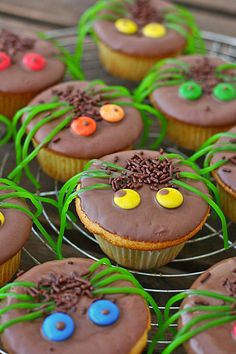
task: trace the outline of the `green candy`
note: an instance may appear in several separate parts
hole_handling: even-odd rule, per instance
[[[235,87],[231,84],[227,83],[221,83],[214,87],[213,94],[215,98],[221,101],[231,101],[235,99],[236,97],[236,91]]]
[[[193,81],[188,81],[184,83],[179,87],[179,95],[183,98],[187,100],[195,100],[199,99],[202,95],[202,89],[200,85]]]

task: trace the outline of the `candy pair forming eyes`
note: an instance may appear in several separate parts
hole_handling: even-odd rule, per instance
[[[183,196],[181,192],[173,188],[161,188],[156,194],[156,199],[159,205],[160,205],[165,208],[170,209],[177,208],[182,205],[183,201]],[[138,192],[134,190],[128,189],[123,189],[118,191],[117,191],[114,196],[114,201],[115,205],[122,209],[132,209],[137,208],[141,201],[141,198]]]
[[[48,316],[44,321],[41,328],[43,336],[48,340],[57,342],[64,341],[70,338],[73,334],[75,330],[75,325],[72,317],[65,313],[57,312]],[[120,311],[117,305],[111,301],[107,300],[98,300],[91,304],[88,310],[88,317],[90,321],[96,325],[101,326],[109,326],[113,324],[118,320],[120,315]]]
[[[43,70],[47,63],[45,58],[41,55],[36,53],[27,53],[23,56],[22,61],[23,65],[28,69],[34,71],[39,71]],[[12,62],[11,57],[4,52],[0,52],[0,71],[3,71],[8,69],[12,64]]]
[[[202,88],[199,84],[194,81],[189,81],[182,84],[179,88],[179,95],[183,98],[187,100],[196,100],[200,98],[203,94],[203,92]],[[217,99],[221,101],[231,101],[235,99],[236,97],[236,89],[232,84],[226,83],[219,83],[214,87],[213,92],[213,96]]]
[[[154,22],[146,25],[142,28],[142,32],[145,37],[154,38],[160,38],[165,36],[167,30],[162,24]],[[138,32],[138,26],[135,22],[130,19],[126,18],[120,18],[115,22],[115,26],[118,31],[123,34],[130,35],[134,34]]]
[[[74,119],[71,124],[71,128],[73,132],[81,136],[88,136],[93,135],[96,131],[97,125],[95,120],[89,117],[83,116],[80,117],[75,119]],[[120,121],[124,119],[125,115],[125,113],[123,109],[119,106],[114,104],[105,104],[107,105],[103,105],[100,109],[100,114],[103,119],[104,120],[110,123],[115,123]]]

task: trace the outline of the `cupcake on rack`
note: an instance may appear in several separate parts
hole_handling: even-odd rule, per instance
[[[179,320],[178,331],[172,342],[163,352],[163,354],[175,353],[175,349],[183,343],[186,353],[197,354],[208,354],[215,353],[219,354],[232,353],[236,352],[236,316],[235,309],[236,287],[236,258],[229,258],[216,264],[203,273],[193,284],[191,288],[185,293],[179,294],[170,300],[166,308],[166,319],[170,325],[178,316]],[[168,318],[170,302],[174,306],[181,298],[184,299],[179,312],[172,317]]]
[[[229,217],[232,221],[236,222],[236,127],[235,127],[225,133],[220,133],[212,137],[202,145],[202,147],[191,158],[192,161],[194,161],[202,156],[205,156],[205,160],[204,164],[206,173],[211,171],[213,176],[215,180],[219,191],[220,197],[220,202],[222,209],[227,217]]]
[[[113,75],[122,78],[136,81],[141,79],[146,75],[148,71],[158,60],[169,57],[176,57],[183,53],[187,54],[200,53],[204,52],[204,46],[198,28],[192,15],[185,9],[170,4],[170,3],[158,0],[118,0],[106,1],[100,0],[83,14],[80,19],[78,27],[78,44],[76,54],[79,60],[81,60],[84,40],[86,35],[91,32],[94,34],[99,51],[99,55],[102,63],[106,70]]]
[[[59,51],[50,43],[44,40],[37,38],[34,34],[21,35],[1,28],[0,33],[0,114],[6,115],[8,118],[12,118],[16,111],[28,104],[30,100],[40,92],[62,80],[65,72],[65,65],[58,58]]]
[[[219,132],[226,131],[233,127],[236,123],[236,90],[235,86],[236,72],[236,64],[227,63],[220,58],[195,55],[183,57],[176,59],[165,60],[155,65],[147,76],[136,90],[135,95],[136,99],[141,102],[148,96],[153,106],[163,113],[168,122],[167,131],[167,135],[172,142],[183,148],[196,150],[211,136]]]
[[[51,261],[35,267],[25,273],[14,282],[1,290],[4,301],[4,311],[1,310],[1,323],[0,327],[1,337],[4,347],[9,353],[20,354],[29,353],[34,346],[34,354],[57,353],[73,354],[78,353],[88,353],[109,354],[113,352],[125,354],[142,353],[146,345],[148,332],[150,328],[150,312],[147,304],[152,305],[161,325],[161,314],[155,302],[149,294],[145,292],[136,279],[127,271],[121,268],[112,267],[107,259],[96,262],[86,259],[71,258],[58,261]]]
[[[43,92],[31,101],[26,113],[22,114],[22,127],[17,135],[17,120],[14,127],[17,159],[17,164],[24,159],[28,161],[37,155],[40,164],[45,173],[57,180],[66,181],[81,170],[90,159],[99,158],[107,154],[131,149],[142,133],[144,124],[146,134],[150,118],[146,115],[151,114],[161,120],[162,125],[161,134],[156,141],[155,146],[163,139],[165,132],[165,120],[156,110],[149,106],[137,103],[133,100],[128,90],[121,86],[108,86],[100,80],[90,82],[80,81],[67,82],[57,85]],[[32,140],[35,147],[33,154],[28,155],[29,140]],[[21,147],[23,133],[27,133],[27,138]],[[20,121],[21,116],[17,115]]]
[[[210,189],[216,195],[216,188],[212,183],[199,175],[196,166],[183,159],[180,155],[144,150],[137,150],[118,153],[106,156],[99,160],[92,160],[83,173],[74,177],[63,186],[59,195],[59,207],[61,218],[61,226],[59,238],[63,238],[66,219],[66,214],[69,202],[76,198],[76,208],[79,218],[88,230],[94,234],[104,253],[121,265],[132,269],[156,269],[172,261],[182,249],[186,241],[194,236],[202,229],[210,211],[209,205],[214,208],[221,218],[225,240],[225,244],[227,248],[227,230],[226,221],[222,213],[208,194]],[[73,192],[73,186],[79,183],[77,191]]]

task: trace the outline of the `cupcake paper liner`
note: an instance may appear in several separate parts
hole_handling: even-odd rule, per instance
[[[164,59],[161,57],[151,57],[149,58],[133,56],[129,56],[125,54],[117,52],[107,47],[102,41],[98,40],[99,57],[106,70],[113,75],[120,78],[134,81],[138,81],[144,78],[153,65],[159,60]],[[170,55],[167,57],[176,57],[179,53],[174,54],[176,55]]]
[[[20,264],[21,256],[21,249],[17,254],[2,264],[0,266],[0,286],[2,286],[10,280],[14,276],[18,269]]]
[[[120,265],[128,268],[140,270],[151,269],[155,270],[164,265],[171,262],[179,253],[185,245],[185,242],[175,246],[155,251],[154,250],[148,251],[129,249],[123,247],[119,247],[112,244],[100,236],[95,234],[95,237],[104,253]]]
[[[9,93],[1,92],[0,95],[0,113],[11,119],[17,111],[28,104],[33,98],[36,94],[37,93]]]
[[[234,196],[227,191],[221,184],[217,183],[217,186],[219,191],[221,207],[225,215],[231,220],[235,223],[236,223],[236,195]]]

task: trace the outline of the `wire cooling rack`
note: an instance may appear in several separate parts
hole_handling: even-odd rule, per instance
[[[205,225],[195,238],[189,240],[177,258],[169,264],[159,269],[158,272],[136,271],[131,271],[138,279],[146,290],[156,299],[160,309],[164,309],[165,304],[168,299],[175,294],[189,288],[195,279],[211,265],[225,258],[235,255],[236,229],[235,224],[229,223],[230,247],[226,252],[223,247],[223,237],[219,222],[214,216],[210,216]],[[83,226],[79,221],[74,221],[68,216],[68,226],[64,237],[63,252],[64,256],[82,256],[97,260],[104,256],[95,238]],[[33,227],[32,232],[32,237],[23,250],[23,269],[30,267],[55,258],[53,251],[40,234]],[[109,84],[121,84],[133,89],[134,85],[128,82],[115,79],[106,73],[102,68],[99,63],[97,52],[94,44],[89,40],[87,40],[85,46],[84,66],[87,79],[102,79]],[[227,60],[232,61],[236,59],[236,38],[216,34],[208,32],[203,32],[207,48],[209,54],[220,56]],[[38,179],[42,186],[40,195],[45,196],[57,197],[60,184],[46,177],[38,167],[35,161],[33,168]],[[70,28],[66,29],[52,31],[47,33],[51,38],[59,40],[66,47],[72,50],[76,43],[75,28]],[[42,221],[46,224],[52,234],[58,234],[59,222],[56,214],[49,208],[44,208]],[[0,166],[0,175],[5,176],[8,170],[11,169],[13,159],[13,147],[10,143],[7,155],[4,151],[0,151],[0,158],[2,162]],[[163,349],[171,340],[171,337],[163,341],[158,343],[155,353],[161,353]],[[154,314],[152,316],[152,328],[149,338],[149,343],[158,326]],[[176,354],[184,354],[183,348],[180,348],[175,351]],[[158,133],[153,132],[150,139],[154,139]],[[170,308],[172,312],[178,310],[178,306]],[[176,147],[172,147],[171,151],[177,152]],[[6,354],[1,348],[0,353]],[[168,147],[168,141],[165,141],[166,147]]]

